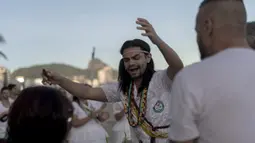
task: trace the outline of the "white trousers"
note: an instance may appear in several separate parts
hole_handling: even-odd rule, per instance
[[[112,139],[113,142],[111,143],[122,143],[124,141],[125,137],[125,132],[123,131],[113,131],[112,133],[112,137],[113,141]],[[126,138],[129,140],[131,140],[131,139],[129,136],[128,138],[126,134]]]

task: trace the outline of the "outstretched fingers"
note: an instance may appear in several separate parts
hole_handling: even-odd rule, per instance
[[[143,36],[153,36],[153,32],[152,34],[153,28],[152,26],[146,19],[142,18],[138,18],[136,22],[136,24],[141,25],[136,27],[138,28],[136,29],[145,31],[145,33],[140,34]]]
[[[49,85],[47,84],[51,85],[50,78],[50,74],[51,76],[50,72],[44,69],[43,68],[41,75],[43,79],[42,82],[44,85]]]

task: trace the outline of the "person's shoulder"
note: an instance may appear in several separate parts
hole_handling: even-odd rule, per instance
[[[193,76],[191,77],[198,76],[199,76],[200,73],[199,73],[203,67],[204,63],[202,62],[197,62],[186,66],[182,69],[176,74],[176,77],[186,77]]]
[[[167,88],[171,87],[172,81],[168,76],[167,71],[167,69],[163,69],[165,70],[159,70],[155,71],[155,72],[152,77],[150,84],[154,86],[165,86],[163,87]]]
[[[178,75],[186,76],[189,75],[193,75],[197,73],[199,69],[203,68],[204,63],[202,62],[197,62],[186,66],[180,70],[177,74]],[[164,70],[158,70],[154,73],[153,77],[155,78],[156,77],[160,77],[158,76],[163,77],[168,77],[167,74],[167,69],[162,69]]]
[[[212,56],[206,60],[212,61],[216,61],[219,62],[217,61],[222,60],[231,61],[237,59],[237,60],[241,58],[255,58],[255,50],[248,47],[238,47],[234,48],[228,48],[218,53],[213,56]]]
[[[191,78],[193,80],[197,80],[201,77],[205,78],[205,77],[209,78],[215,75],[211,74],[220,68],[227,68],[229,64],[229,63],[233,63],[234,60],[239,60],[239,58],[251,58],[255,59],[255,51],[251,49],[247,48],[229,48],[231,49],[227,49],[214,55],[206,58],[201,61],[200,61],[184,67],[181,71],[178,72],[175,78],[175,79],[178,78],[183,77],[181,78],[187,79]]]
[[[161,76],[159,77],[166,76],[167,76],[167,69],[162,69],[164,70],[156,70],[153,75],[153,78],[157,77]]]
[[[207,69],[210,69],[222,63],[223,60],[228,58],[229,52],[227,50],[218,53],[212,56],[206,58],[202,60],[186,66],[180,71],[179,72],[177,75],[182,76],[197,76],[201,76],[201,74],[206,73],[204,72],[209,70]]]

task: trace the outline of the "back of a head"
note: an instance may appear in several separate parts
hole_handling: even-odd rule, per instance
[[[5,86],[1,88],[1,92],[2,94],[4,90],[8,90],[9,88],[6,86]]]
[[[246,41],[246,28],[247,16],[245,6],[242,0],[205,0],[200,4],[199,10],[196,21],[196,26],[197,36],[199,48],[201,55],[201,59],[215,54],[227,48],[234,47],[247,47],[248,45]]]
[[[20,95],[13,104],[10,110],[8,117],[7,140],[8,143],[24,143],[22,142],[31,143],[48,143],[46,142],[62,143],[65,139],[69,131],[70,121],[73,113],[73,109],[72,105],[66,97],[62,95],[60,91],[49,87],[40,86],[34,87],[27,88],[22,91]]]
[[[246,28],[247,32],[247,40],[251,48],[255,49],[255,21],[251,22],[248,22],[247,25],[247,30]]]
[[[245,6],[243,2],[243,0],[205,0],[201,3],[200,8],[201,9],[203,9],[203,14],[205,14],[205,17],[209,17],[212,19],[213,23],[215,29],[219,29],[222,30],[224,29],[229,30],[233,30],[235,31],[230,31],[231,34],[233,34],[233,32],[240,31],[244,32],[246,27],[247,16]]]
[[[9,90],[11,90],[16,87],[16,84],[9,84],[8,86]]]

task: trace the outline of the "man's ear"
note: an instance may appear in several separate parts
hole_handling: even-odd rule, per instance
[[[204,21],[204,26],[203,24],[204,28],[204,33],[205,31],[207,35],[210,36],[212,35],[213,29],[213,20],[209,18]]]
[[[147,64],[148,63],[150,63],[152,57],[151,54],[147,54],[146,57]]]

